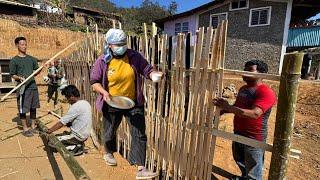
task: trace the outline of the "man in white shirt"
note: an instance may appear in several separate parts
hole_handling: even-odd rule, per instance
[[[67,113],[61,118],[59,122],[58,122],[50,128],[48,129],[47,133],[51,133],[65,126],[70,127],[70,132],[65,132],[61,134],[56,135],[59,140],[65,145],[67,149],[75,155],[79,155],[83,153],[84,143],[90,135],[90,133],[92,126],[92,113],[91,106],[88,102],[84,100],[80,100],[80,93],[76,86],[72,85],[67,85],[62,91],[62,96],[63,94],[71,105]],[[53,146],[50,143],[49,146]]]

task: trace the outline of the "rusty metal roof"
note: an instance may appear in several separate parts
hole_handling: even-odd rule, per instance
[[[26,7],[35,9],[37,8],[24,4],[13,1],[1,0],[0,1],[0,5],[1,3],[6,4],[18,6]]]

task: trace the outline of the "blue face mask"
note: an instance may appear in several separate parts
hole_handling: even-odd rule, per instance
[[[112,50],[114,54],[114,55],[119,56],[121,56],[125,54],[127,50],[127,45],[123,45],[125,46],[115,47],[113,47]]]

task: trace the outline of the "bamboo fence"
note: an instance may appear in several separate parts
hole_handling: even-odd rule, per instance
[[[215,145],[215,136],[211,133],[211,129],[218,129],[219,109],[214,108],[211,102],[212,98],[220,96],[222,91],[223,84],[222,84],[226,38],[227,22],[222,22],[217,29],[207,28],[208,29],[200,28],[196,35],[197,39],[196,47],[194,46],[194,56],[190,58],[190,34],[180,34],[175,37],[176,42],[173,42],[173,38],[165,35],[158,35],[138,37],[129,36],[128,41],[128,47],[140,51],[154,67],[163,72],[166,76],[160,83],[156,84],[146,80],[144,88],[146,99],[146,107],[145,111],[147,128],[146,133],[148,137],[147,166],[151,169],[161,171],[163,176],[176,178],[181,177],[191,178],[196,177],[203,179],[211,179],[211,169]],[[91,103],[94,111],[94,121],[93,126],[99,139],[103,141],[103,136],[101,136],[103,124],[101,114],[96,111],[95,104],[95,100],[96,94],[91,90],[89,82],[89,75],[90,69],[99,52],[101,52],[102,37],[96,34],[88,34],[88,37],[82,47],[63,62],[66,72],[66,77],[69,81],[69,84],[74,84],[80,89],[82,97]],[[118,150],[123,154],[124,158],[128,158],[128,152],[130,151],[131,141],[129,128],[127,122],[123,121],[118,131]]]
[[[159,83],[154,83],[148,80],[144,81],[145,102],[146,133],[148,138],[146,166],[150,169],[159,171],[161,178],[212,179],[212,167],[216,143],[216,136],[251,146],[260,148],[266,151],[272,152],[274,146],[259,141],[219,130],[220,110],[211,103],[212,98],[221,97],[224,74],[231,74],[253,76],[273,80],[280,80],[278,75],[263,74],[224,69],[224,64],[226,44],[227,22],[223,21],[216,29],[208,28],[200,28],[195,35],[189,34],[179,34],[173,38],[166,35],[156,35],[156,30],[154,25],[151,35],[147,35],[147,28],[144,24],[144,36],[128,36],[128,47],[138,51],[157,69],[166,75]],[[69,84],[74,84],[80,89],[82,97],[91,103],[93,110],[93,127],[99,141],[103,143],[103,122],[101,113],[97,112],[95,105],[96,94],[92,91],[89,81],[91,67],[98,55],[102,53],[103,37],[97,33],[87,33],[87,37],[81,47],[63,62]],[[117,133],[117,142],[118,152],[122,154],[124,158],[128,159],[131,143],[131,139],[129,127],[126,121],[122,121]],[[190,45],[191,37],[195,37],[195,46]]]

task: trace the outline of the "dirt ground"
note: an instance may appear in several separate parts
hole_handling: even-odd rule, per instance
[[[0,140],[0,179],[15,180],[19,180],[24,179],[28,180],[43,179],[49,180],[60,179],[75,179],[62,157],[58,153],[50,154],[45,151],[42,139],[38,136],[27,138],[20,134],[4,141]],[[117,153],[116,158],[118,161],[118,167],[113,167],[107,166],[102,158],[102,156],[93,146],[91,139],[86,141],[86,148],[88,148],[88,152],[87,154],[76,157],[76,159],[85,170],[91,179],[97,180],[101,179],[114,179],[118,180],[127,179],[135,179],[136,167],[131,165]],[[17,126],[17,113],[16,102],[14,96],[13,96],[4,104],[0,104],[0,136],[2,139],[21,131],[19,128],[11,129]],[[38,110],[38,117],[47,113],[45,94],[46,87],[40,87],[40,94],[41,106],[44,107]],[[41,119],[45,122],[53,121],[47,125],[49,127],[54,124],[57,120],[54,116],[49,115]],[[67,112],[67,106],[64,106],[64,112]]]
[[[292,148],[301,151],[300,159],[289,158],[287,175],[287,179],[311,179],[309,180],[320,179],[320,111],[320,82],[301,81],[300,83],[297,107],[296,111],[294,131],[292,141]],[[219,179],[224,179],[234,174],[240,175],[241,173],[234,161],[232,156],[231,145],[231,141],[222,138],[218,138],[215,155],[214,164],[217,168],[218,173],[214,175]],[[229,132],[233,132],[233,115],[229,114],[221,116],[219,129],[224,130]],[[275,126],[276,114],[276,107],[274,107],[270,116],[268,124],[268,137],[267,142],[272,145]],[[264,179],[267,179],[270,165],[271,153],[267,152],[265,155],[264,174]],[[238,89],[243,85],[241,79],[237,78],[225,81],[225,87],[233,83]],[[268,81],[264,81],[277,93],[278,86],[278,82]]]
[[[299,92],[294,132],[292,142],[292,148],[302,151],[300,159],[296,159],[290,158],[288,168],[288,179],[319,179],[320,163],[320,110],[320,83],[301,82]],[[40,137],[36,136],[30,138],[26,138],[21,134],[0,142],[0,179],[19,179],[74,179],[73,175],[64,162],[61,156],[57,153],[53,155],[44,151],[43,143]],[[75,158],[92,179],[134,179],[136,170],[135,166],[130,166],[129,163],[118,154],[116,155],[119,165],[116,167],[110,167],[105,164],[100,153],[93,146],[90,139],[85,143],[88,150],[87,154]],[[218,179],[226,179],[233,174],[241,174],[232,157],[231,148],[231,141],[218,138],[215,155],[214,163],[214,176]],[[11,129],[17,126],[17,115],[16,102],[13,95],[9,100],[0,104],[0,137],[3,138],[21,131],[17,128]],[[220,129],[225,131],[232,132],[233,128],[232,122],[233,116],[228,114],[221,117]],[[276,112],[276,107],[274,107],[269,120],[268,142],[272,144]],[[41,86],[40,89],[41,108],[38,114],[40,116],[47,113],[47,108],[45,100],[45,93],[46,87]],[[264,179],[267,179],[269,168],[271,153],[266,153],[264,175]],[[233,79],[225,82],[225,85],[232,83],[239,89],[242,84],[241,79]],[[57,119],[50,114],[41,120],[44,122],[54,121],[47,126],[52,125]],[[274,82],[266,82],[276,91],[278,84]],[[68,109],[64,104],[64,113]]]

